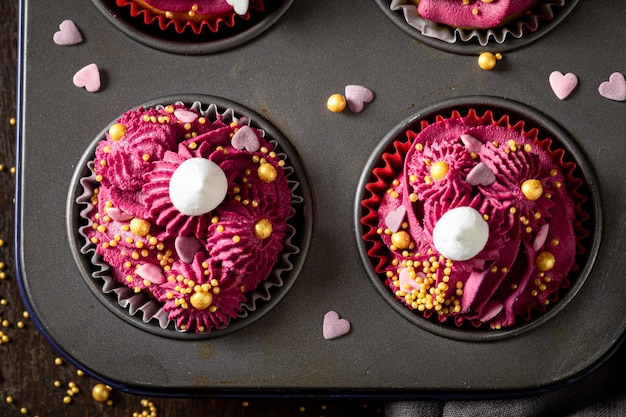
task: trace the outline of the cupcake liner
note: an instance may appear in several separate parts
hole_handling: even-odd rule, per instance
[[[402,13],[408,25],[418,30],[422,35],[448,43],[465,42],[476,42],[485,47],[491,42],[502,44],[509,38],[521,38],[525,35],[537,31],[541,26],[554,20],[556,12],[565,5],[565,0],[547,0],[536,6],[531,11],[501,27],[489,29],[472,29],[456,28],[429,21],[418,15],[416,5],[409,0],[392,0],[389,7],[391,11]]]
[[[233,28],[238,23],[249,21],[254,13],[261,13],[266,9],[262,0],[251,0],[248,11],[244,15],[239,15],[233,11],[229,13],[197,20],[183,20],[166,17],[165,15],[155,13],[149,9],[143,7],[132,0],[115,0],[115,4],[141,25],[148,27],[152,27],[162,31],[173,30],[178,34],[189,33],[199,35],[205,32],[212,33],[216,33],[227,28]]]
[[[79,184],[82,189],[75,201],[78,207],[82,207],[78,213],[80,224],[78,232],[82,239],[82,245],[79,250],[82,255],[87,258],[89,267],[89,280],[95,281],[100,293],[109,302],[118,304],[128,316],[138,317],[144,323],[148,324],[146,330],[151,330],[153,325],[165,330],[162,334],[167,335],[172,332],[194,336],[192,329],[181,329],[170,318],[163,304],[150,293],[145,291],[137,292],[121,283],[113,276],[111,267],[96,250],[96,245],[88,240],[86,232],[93,224],[89,217],[94,207],[92,199],[94,190],[98,185],[94,171],[93,152],[88,163],[82,169],[90,174],[80,177]],[[269,276],[253,290],[246,292],[245,299],[240,305],[241,311],[224,325],[198,333],[206,336],[219,335],[232,328],[233,322],[248,318],[250,314],[256,311],[261,303],[270,301],[285,285],[285,279],[293,279],[295,258],[302,253],[302,236],[296,227],[301,226],[303,215],[297,208],[304,204],[306,190],[293,165],[290,165],[288,155],[281,151],[281,145],[273,138],[267,137],[267,131],[257,127],[262,136],[273,146],[278,157],[287,164],[283,167],[291,197],[291,212],[287,220],[287,231],[283,246]],[[200,102],[196,101],[189,108],[196,110],[210,121],[220,120],[227,125],[232,122],[255,127],[255,121],[246,116],[238,116],[231,107],[221,111],[216,104],[211,104],[204,110]],[[155,105],[154,108],[161,109],[163,105]],[[245,321],[241,321],[239,328],[245,325]],[[175,104],[185,104],[179,101]]]
[[[516,316],[515,324],[506,328],[516,328],[533,321],[558,301],[571,285],[571,276],[575,276],[580,267],[580,263],[585,261],[586,245],[590,235],[588,206],[589,202],[578,166],[564,150],[550,138],[541,136],[537,127],[526,128],[524,120],[512,120],[506,113],[496,117],[495,111],[487,109],[482,114],[470,107],[464,115],[455,109],[448,115],[438,114],[429,119],[419,120],[419,130],[414,132],[415,125],[408,127],[386,147],[364,184],[365,192],[360,203],[362,209],[360,221],[362,228],[362,237],[367,254],[377,278],[383,285],[378,288],[388,293],[387,298],[391,299],[402,309],[414,315],[421,321],[431,321],[437,325],[463,329],[487,329],[488,325],[477,319],[471,319],[461,316],[441,316],[428,309],[423,312],[413,311],[394,295],[391,290],[390,278],[385,277],[386,269],[392,259],[391,252],[379,235],[379,220],[378,209],[386,192],[390,189],[391,182],[403,172],[405,157],[411,148],[413,140],[418,133],[430,125],[445,119],[460,119],[466,117],[482,125],[502,126],[522,134],[546,152],[559,167],[564,177],[566,188],[574,203],[576,250],[574,266],[560,284],[559,288],[548,296],[548,307],[544,304],[526,305]]]

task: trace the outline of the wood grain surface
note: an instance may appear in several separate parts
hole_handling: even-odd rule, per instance
[[[48,343],[29,319],[20,297],[14,264],[14,198],[16,151],[16,94],[18,42],[18,0],[0,0],[0,7],[0,130],[0,416],[176,416],[229,416],[316,416],[383,416],[383,405],[379,402],[356,400],[339,400],[316,398],[263,399],[254,398],[196,399],[143,398],[117,391],[109,391],[109,401],[101,402],[95,401],[92,391],[99,383],[71,365],[61,361],[58,354]]]

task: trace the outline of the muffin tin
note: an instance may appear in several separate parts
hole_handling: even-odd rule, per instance
[[[357,5],[348,0],[325,3],[294,1],[269,28],[238,46],[205,53],[172,53],[157,39],[154,46],[135,39],[111,23],[94,2],[22,0],[21,13],[16,243],[18,279],[24,300],[37,327],[68,361],[115,388],[137,393],[174,396],[297,395],[368,396],[390,398],[426,397],[467,398],[536,392],[565,385],[597,368],[619,346],[626,324],[626,285],[623,281],[624,179],[621,167],[626,151],[622,141],[624,104],[600,97],[597,87],[615,71],[626,71],[625,29],[621,22],[626,6],[605,0],[581,2],[552,30],[526,46],[507,52],[492,72],[479,69],[474,56],[452,53],[422,43],[398,28],[374,1]],[[310,186],[311,240],[299,274],[281,300],[255,322],[234,332],[206,340],[183,340],[150,333],[116,315],[85,282],[74,258],[67,227],[72,176],[93,139],[123,111],[158,98],[193,94],[219,97],[257,113],[287,139],[300,160]],[[396,312],[372,284],[359,253],[355,230],[356,197],[360,178],[372,154],[400,122],[426,114],[432,106],[466,103],[461,95],[479,103],[504,100],[504,106],[523,107],[562,130],[587,162],[591,173],[587,181],[602,212],[596,223],[603,225],[595,259],[585,281],[565,306],[540,325],[514,336],[484,340],[459,340],[424,330]],[[376,98],[360,113],[332,113],[325,108],[326,99],[349,84],[360,84],[373,90]],[[562,102],[549,90],[548,77],[553,70],[576,73],[581,81],[572,95]],[[93,94],[72,85],[72,74],[93,61],[101,68],[102,89]],[[56,46],[51,38],[64,19],[72,19],[83,32],[84,43],[69,47]],[[323,317],[331,309],[352,323],[350,333],[328,341],[322,335]]]

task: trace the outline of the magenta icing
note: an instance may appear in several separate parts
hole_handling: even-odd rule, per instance
[[[509,17],[496,27],[481,28],[473,26],[453,26],[445,24],[437,23],[422,16],[418,13],[417,0],[391,0],[390,9],[400,13],[404,18],[408,26],[418,31],[421,35],[448,43],[467,42],[475,42],[484,47],[491,43],[502,44],[511,39],[520,38],[537,31],[543,26],[553,23],[556,15],[561,8],[565,7],[567,0],[538,0],[525,11]],[[463,7],[467,8],[474,4],[473,0],[466,6],[462,4],[462,0],[457,0],[452,6],[458,9]],[[446,0],[440,1],[430,0],[431,4],[439,5],[449,3],[453,0]],[[476,16],[472,15],[470,23],[475,25]]]
[[[519,13],[527,9],[534,4],[537,0],[495,0],[487,2],[480,0],[420,0],[417,7],[418,14],[424,18],[431,21],[455,27],[490,28],[496,27],[504,23],[506,19]]]
[[[563,173],[551,156],[531,138],[512,128],[482,123],[481,119],[469,118],[443,119],[426,127],[418,134],[407,132],[411,145],[405,157],[403,166],[381,200],[378,210],[378,234],[391,256],[389,264],[378,267],[387,277],[386,283],[398,298],[411,309],[422,311],[428,316],[436,314],[440,321],[450,318],[460,325],[465,321],[485,323],[494,328],[514,325],[517,316],[528,314],[529,309],[547,304],[551,295],[558,290],[575,261],[576,247],[574,203],[567,190]],[[433,229],[443,214],[454,208],[467,206],[476,209],[489,225],[489,238],[481,251],[470,260],[453,261],[441,256],[433,242]],[[535,194],[522,186],[527,179],[541,184],[540,192]],[[409,234],[410,245],[399,245],[395,239],[400,234]],[[434,171],[433,164],[445,162],[446,169],[443,173]],[[402,216],[402,227],[396,232],[390,227],[398,223],[398,216]]]
[[[259,130],[248,126],[245,119],[227,124],[218,116],[216,122],[201,116],[197,110],[176,104],[160,108],[140,109],[128,111],[115,124],[124,126],[125,131],[121,139],[110,133],[99,143],[95,152],[94,171],[98,184],[91,199],[93,206],[88,215],[93,224],[82,231],[110,267],[114,279],[136,292],[147,292],[158,301],[179,330],[201,332],[224,327],[240,313],[247,294],[261,284],[272,271],[289,233],[287,221],[294,213],[291,203],[291,193],[281,158]],[[177,167],[189,158],[206,158],[217,164],[225,174],[228,184],[228,195],[216,209],[202,215],[188,216],[177,211],[169,199],[169,181]],[[230,141],[243,128],[247,135],[254,135],[258,146],[253,151],[235,148]],[[263,174],[262,167],[273,172],[274,176]],[[261,232],[256,229],[260,222]]]
[[[159,10],[177,13],[186,13],[196,8],[195,11],[199,14],[215,14],[228,12],[233,10],[233,6],[229,5],[226,0],[143,0],[146,4]]]

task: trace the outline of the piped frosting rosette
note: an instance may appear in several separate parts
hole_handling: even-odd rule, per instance
[[[569,287],[568,273],[578,268],[576,257],[585,252],[580,240],[589,235],[583,225],[588,216],[582,208],[587,199],[579,190],[583,182],[574,175],[576,164],[565,160],[563,149],[552,150],[552,139],[539,137],[538,129],[525,130],[523,120],[511,125],[508,115],[496,120],[490,110],[480,116],[471,108],[465,117],[454,111],[449,119],[438,115],[433,124],[423,121],[419,133],[408,129],[405,140],[393,142],[393,150],[382,155],[383,164],[373,170],[373,180],[366,184],[366,193],[372,194],[361,202],[364,210],[361,222],[365,227],[364,238],[376,272],[384,277],[385,284],[401,303],[427,317],[459,326],[502,328],[529,321],[535,312],[540,314],[559,299],[559,292]]]
[[[229,109],[220,114],[214,104],[203,110],[198,101],[189,108],[182,103],[128,111],[109,128],[105,138],[98,143],[93,161],[89,163],[93,175],[80,179],[85,192],[76,201],[87,206],[80,212],[87,224],[79,229],[86,242],[81,252],[92,255],[91,261],[96,267],[94,278],[103,280],[103,292],[116,294],[119,304],[132,315],[142,311],[144,323],[155,319],[164,330],[170,326],[181,332],[207,333],[213,330],[226,328],[232,320],[245,318],[255,308],[258,300],[269,300],[271,288],[283,286],[283,273],[293,269],[291,257],[300,251],[291,241],[297,232],[290,221],[296,213],[295,206],[302,202],[293,168],[286,165],[286,154],[277,153],[277,143],[265,137],[264,131],[254,127],[248,118],[238,117]]]
[[[390,9],[402,14],[408,25],[415,29],[424,36],[440,40],[447,43],[466,42],[476,42],[482,46],[486,46],[491,42],[502,44],[509,38],[521,38],[526,34],[536,32],[541,26],[554,20],[556,12],[565,5],[565,0],[542,0],[528,11],[513,19],[504,23],[497,22],[505,16],[500,17],[501,9],[505,7],[502,1],[486,2],[478,0],[464,3],[459,0],[448,0],[444,1],[428,0],[433,5],[421,6],[432,10],[434,14],[439,13],[436,9],[441,8],[441,14],[455,17],[450,20],[456,22],[454,26],[435,22],[421,16],[418,12],[418,7],[414,0],[393,0],[390,4]],[[488,23],[498,27],[484,28],[479,26]]]
[[[205,33],[216,33],[222,30],[236,27],[237,23],[249,21],[254,13],[262,13],[265,9],[263,0],[206,0],[202,1],[190,0],[175,1],[171,0],[115,0],[116,5],[133,19],[148,27],[154,27],[161,31],[172,30],[179,34],[188,33],[198,35]]]

